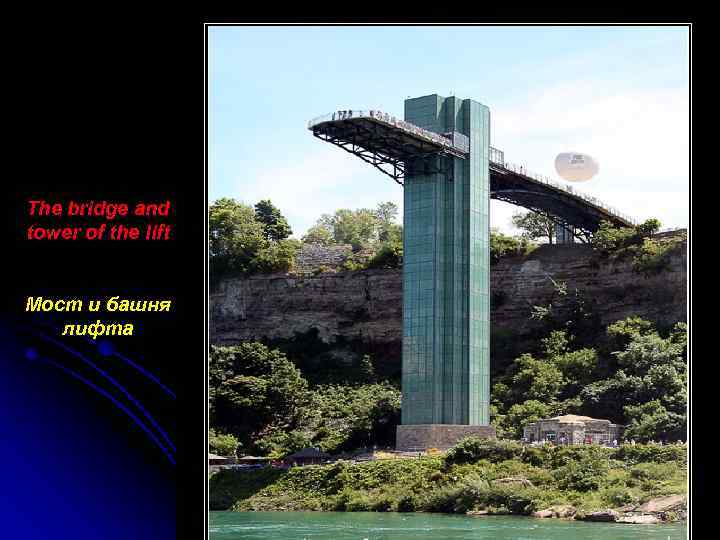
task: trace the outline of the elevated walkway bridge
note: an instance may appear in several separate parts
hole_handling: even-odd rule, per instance
[[[452,169],[445,158],[450,157],[465,159],[469,154],[469,140],[465,135],[456,132],[438,134],[396,118],[380,111],[347,110],[334,112],[311,120],[308,125],[314,136],[335,145],[369,163],[401,185],[407,173],[420,174],[443,174],[448,181],[452,181]],[[589,195],[583,193],[570,186],[530,172],[523,167],[506,162],[503,151],[490,147],[490,197],[519,206],[546,216],[581,240],[587,241],[590,235],[598,229],[601,221],[605,220],[617,226],[631,226],[636,223],[631,217]]]

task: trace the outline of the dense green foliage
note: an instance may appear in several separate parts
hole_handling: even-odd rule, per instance
[[[603,254],[617,254],[632,247],[642,244],[643,240],[659,230],[661,223],[656,219],[649,219],[639,225],[632,227],[617,227],[607,221],[602,221],[598,230],[593,234],[591,242],[592,246]]]
[[[366,356],[360,360],[351,383],[325,383],[311,385],[293,363],[282,353],[258,343],[246,343],[230,347],[211,347],[209,371],[210,379],[210,412],[211,424],[214,428],[236,436],[242,453],[257,453],[279,457],[309,446],[318,446],[324,450],[334,452],[367,446],[392,444],[400,410],[400,391],[391,384],[377,380],[370,358]]]
[[[237,436],[242,451],[280,456],[308,446],[317,446],[330,453],[371,446],[392,447],[400,412],[400,393],[397,380],[379,376],[371,358],[365,355],[351,361],[334,360],[321,340],[299,336],[283,345],[289,356],[255,342],[233,347],[212,347],[210,360],[211,425],[220,432]],[[605,339],[590,347],[563,328],[548,333],[536,351],[522,354],[493,378],[491,420],[500,437],[519,439],[526,423],[560,414],[578,414],[607,419],[627,426],[625,438],[640,441],[664,440],[669,441],[684,440],[686,428],[686,327],[682,323],[661,334],[651,322],[632,316],[607,327]]]
[[[525,514],[557,504],[573,504],[582,512],[634,503],[641,503],[654,497],[686,492],[686,445],[624,445],[617,449],[599,447],[595,445],[571,447],[526,447],[514,442],[465,439],[443,457],[427,457],[416,459],[391,459],[355,464],[342,461],[322,466],[309,466],[282,471],[270,469],[238,472],[229,470],[216,473],[210,480],[210,509],[257,510],[423,511],[463,513],[469,510],[484,509],[492,513],[508,513]]]
[[[280,213],[269,201],[261,201],[255,209],[229,198],[222,198],[215,201],[209,208],[209,233],[210,273],[213,284],[226,275],[246,275],[259,272],[270,272],[287,271],[292,268],[300,243],[287,237],[291,232],[284,217]]]
[[[213,427],[236,436],[240,442],[242,450],[253,449],[253,441],[278,430],[289,430],[295,427],[303,405],[307,402],[307,382],[301,375],[299,370],[279,351],[271,350],[259,343],[246,343],[230,347],[211,347],[209,369],[210,403],[210,422]]]
[[[500,435],[519,438],[523,424],[544,417],[569,413],[609,419],[614,422],[628,425],[624,437],[641,441],[659,440],[672,441],[685,439],[687,394],[686,325],[678,324],[664,335],[660,334],[651,322],[635,317],[616,322],[607,328],[607,339],[596,347],[580,346],[567,330],[554,330],[542,341],[542,348],[533,354],[527,353],[520,356],[499,376],[495,377],[492,391],[493,421]]]
[[[642,244],[637,250],[633,257],[633,268],[637,271],[646,274],[657,274],[667,268],[673,255],[679,253],[685,246],[686,236],[684,234],[665,239],[644,239]]]
[[[400,391],[387,383],[368,383],[353,386],[335,385],[322,385],[314,387],[308,394],[308,404],[303,409],[297,420],[295,429],[285,431],[279,430],[256,443],[260,450],[274,456],[281,456],[291,451],[310,446],[318,447],[327,452],[336,452],[377,445],[388,446],[393,444],[400,413]]]
[[[403,247],[401,239],[400,241],[394,241],[383,244],[374,256],[370,260],[367,265],[368,268],[401,268],[403,259]]]

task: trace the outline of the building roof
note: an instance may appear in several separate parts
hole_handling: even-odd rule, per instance
[[[330,454],[323,452],[316,448],[305,448],[286,457],[291,459],[306,458],[327,458],[331,457]]]
[[[567,423],[584,423],[588,421],[594,421],[599,420],[587,416],[575,415],[569,414],[567,415],[562,415],[551,418],[552,420],[556,420],[560,422]]]
[[[562,415],[550,418],[542,419],[538,420],[538,422],[551,421],[557,421],[558,423],[569,424],[584,424],[588,422],[606,422],[610,423],[610,421],[605,419],[598,419],[586,416],[567,414],[569,415]],[[535,422],[530,423],[534,424]]]

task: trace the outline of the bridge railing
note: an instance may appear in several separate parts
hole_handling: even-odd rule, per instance
[[[611,214],[635,225],[637,222],[634,218],[620,211],[614,207],[606,204],[594,197],[576,189],[572,186],[557,182],[546,176],[529,171],[523,166],[519,166],[515,164],[507,162],[500,163],[495,161],[505,168],[521,175],[531,178],[536,181],[553,187],[571,194],[607,211]],[[491,151],[491,162],[493,155]]]
[[[456,152],[467,154],[468,150],[461,144],[454,144],[452,139],[425,129],[378,110],[342,110],[330,113],[314,118],[308,122],[308,129],[312,129],[316,125],[326,122],[349,119],[364,118],[372,119],[399,129]]]

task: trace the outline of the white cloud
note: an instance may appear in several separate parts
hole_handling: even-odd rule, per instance
[[[687,225],[688,205],[689,125],[687,89],[656,89],[615,92],[607,83],[575,82],[556,85],[523,102],[505,103],[491,110],[493,122],[493,144],[504,151],[507,161],[525,164],[530,170],[556,178],[553,162],[556,153],[572,150],[586,152],[597,158],[600,164],[600,172],[596,178],[577,187],[638,218],[654,216],[670,226]]]

